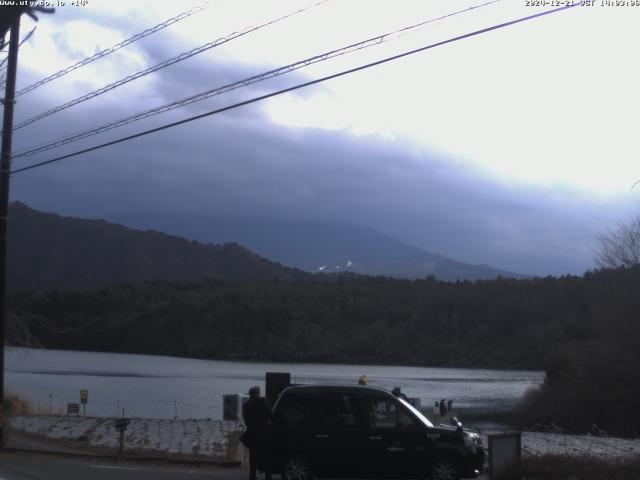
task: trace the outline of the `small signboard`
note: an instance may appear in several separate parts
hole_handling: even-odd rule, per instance
[[[78,403],[68,403],[67,406],[67,414],[70,415],[79,415],[79,408],[80,408]]]
[[[127,427],[130,422],[130,420],[125,418],[117,418],[115,422],[115,426],[116,430],[120,431],[124,431],[128,428]]]
[[[88,390],[84,389],[80,390],[80,403],[83,404],[87,404],[88,402]]]
[[[271,405],[274,405],[280,393],[291,384],[291,374],[287,372],[266,372],[265,378],[266,392],[266,397]]]

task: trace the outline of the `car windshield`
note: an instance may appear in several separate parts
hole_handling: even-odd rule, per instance
[[[434,426],[430,420],[423,415],[419,410],[414,407],[409,403],[403,399],[402,398],[398,398],[399,401],[406,407],[422,422],[427,426],[430,427],[434,427]]]

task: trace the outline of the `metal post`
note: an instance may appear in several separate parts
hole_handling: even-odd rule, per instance
[[[7,223],[11,161],[13,118],[19,39],[20,16],[18,13],[12,23],[8,57],[7,76],[4,100],[4,110],[2,130],[2,140],[0,160],[0,449],[4,449],[5,444],[4,439],[4,364],[5,342],[5,330],[7,319],[6,293],[7,289]]]
[[[125,431],[121,429],[119,433],[119,450],[118,454],[119,456],[123,456],[124,455],[125,445]]]

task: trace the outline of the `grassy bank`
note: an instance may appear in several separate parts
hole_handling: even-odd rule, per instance
[[[14,395],[9,391],[5,389],[4,396],[4,403],[5,413],[8,415],[28,415],[34,413],[33,409],[26,400],[22,399],[20,396]]]

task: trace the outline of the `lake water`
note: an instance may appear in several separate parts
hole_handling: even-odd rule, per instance
[[[11,393],[26,399],[34,408],[43,413],[64,413],[68,402],[79,403],[80,390],[86,388],[89,392],[86,414],[93,416],[114,416],[125,409],[125,416],[155,418],[222,418],[222,395],[232,393],[246,393],[251,386],[258,385],[264,390],[265,372],[290,372],[294,383],[335,383],[354,384],[362,373],[368,376],[369,384],[389,388],[400,387],[407,396],[420,398],[423,407],[433,405],[435,401],[444,398],[453,400],[456,409],[474,413],[502,411],[512,408],[520,402],[527,389],[539,385],[544,377],[544,372],[530,371],[358,365],[258,363],[200,360],[160,356],[17,348],[6,348],[5,353],[5,386]]]

